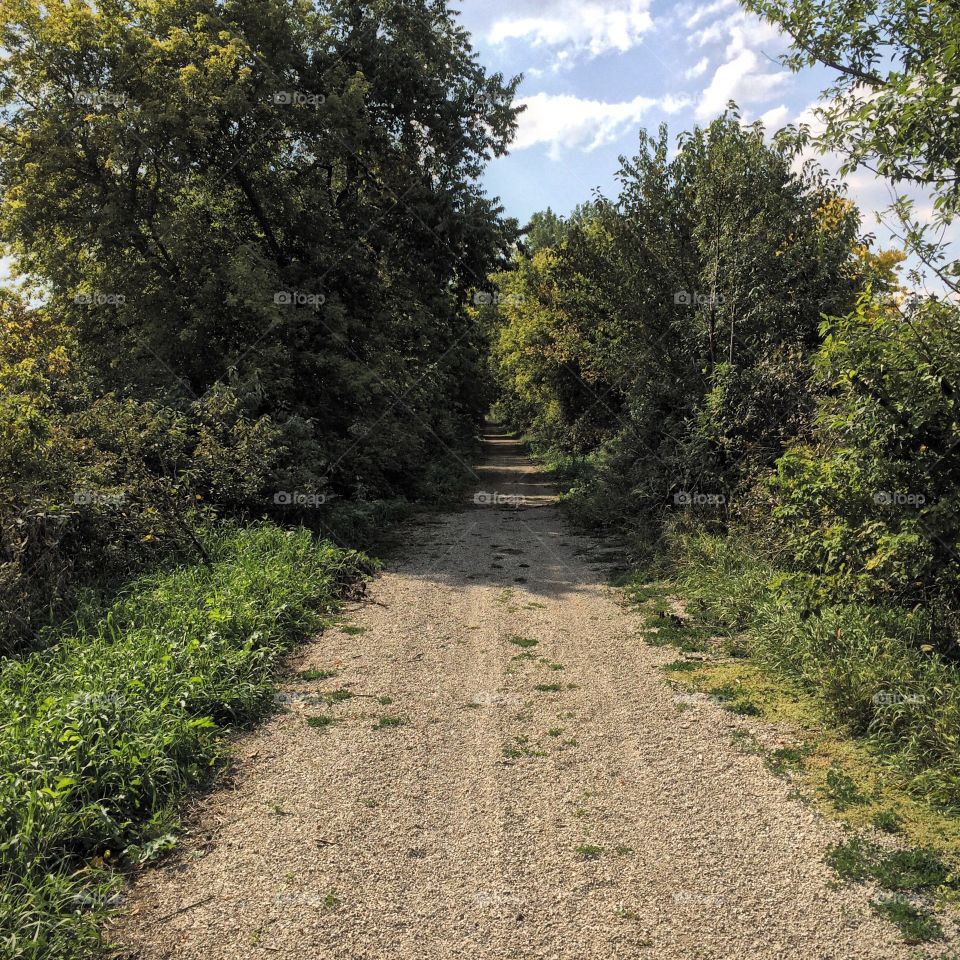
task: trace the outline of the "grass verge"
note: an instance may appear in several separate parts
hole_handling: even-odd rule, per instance
[[[303,531],[287,532],[266,524],[208,534],[212,565],[187,566],[135,580],[109,610],[82,609],[47,650],[0,666],[0,872],[0,953],[11,960],[89,957],[98,951],[100,927],[125,870],[175,843],[176,803],[189,789],[203,784],[224,754],[223,732],[255,722],[274,708],[273,682],[285,652],[324,624],[347,591],[374,567],[362,554],[342,550]]]
[[[956,807],[952,760],[936,750],[925,753],[918,748],[919,732],[950,719],[950,690],[942,700],[905,701],[915,711],[900,713],[900,730],[911,728],[916,736],[904,743],[887,716],[864,727],[860,713],[865,698],[876,711],[905,702],[861,692],[852,710],[845,692],[862,684],[866,690],[916,690],[920,680],[913,674],[911,687],[903,676],[903,660],[914,662],[902,635],[874,634],[874,656],[856,659],[857,646],[844,651],[843,634],[861,628],[860,641],[876,622],[861,611],[823,611],[818,617],[844,618],[839,637],[832,633],[841,653],[824,663],[816,663],[814,646],[804,647],[804,631],[817,629],[808,616],[797,618],[797,633],[791,634],[783,624],[785,600],[780,599],[777,632],[769,628],[770,578],[746,557],[727,556],[715,567],[688,553],[676,579],[652,581],[646,576],[631,576],[619,584],[646,616],[645,642],[675,648],[681,657],[663,668],[670,683],[681,690],[707,694],[733,713],[777,725],[773,736],[759,736],[762,728],[738,727],[734,737],[741,749],[760,755],[772,773],[791,781],[795,796],[848,826],[851,840],[824,853],[840,880],[869,883],[885,893],[873,901],[873,910],[896,925],[907,943],[940,938],[943,930],[934,909],[960,901],[960,816]],[[936,663],[933,669],[940,678],[945,666]]]

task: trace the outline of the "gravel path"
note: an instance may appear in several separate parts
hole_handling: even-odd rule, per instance
[[[189,816],[190,832],[177,856],[140,876],[111,935],[130,957],[187,960],[270,957],[286,960],[429,960],[468,958],[551,960],[837,958],[907,958],[916,955],[891,925],[872,916],[864,888],[833,889],[822,856],[838,829],[787,795],[789,786],[731,745],[731,730],[752,724],[705,699],[674,694],[656,667],[675,655],[640,642],[640,619],[621,607],[590,542],[566,531],[543,478],[508,438],[491,435],[479,489],[526,499],[527,505],[486,504],[410,527],[403,553],[372,586],[371,600],[349,614],[349,629],[328,631],[297,658],[296,669],[337,670],[333,678],[289,684],[290,709],[239,742],[232,785],[204,799]],[[330,705],[311,704],[296,696],[342,689],[355,696]],[[306,718],[323,714],[336,720],[325,728],[308,725]]]

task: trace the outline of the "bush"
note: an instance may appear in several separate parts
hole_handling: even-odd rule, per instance
[[[0,494],[0,655],[35,642],[37,631],[68,610],[77,586],[101,584],[163,557],[185,559],[202,553],[196,532],[216,510],[240,516],[266,512],[268,480],[282,451],[282,435],[267,418],[253,420],[243,414],[238,398],[227,388],[217,388],[192,404],[176,406],[94,393],[70,332],[45,310],[31,310],[9,293],[0,302]]]

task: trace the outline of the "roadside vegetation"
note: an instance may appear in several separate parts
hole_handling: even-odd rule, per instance
[[[769,17],[796,40],[789,66],[821,62],[837,71],[838,84],[824,101],[822,134],[790,127],[772,136],[758,124],[743,125],[733,104],[726,116],[671,140],[666,130],[641,134],[637,156],[621,158],[619,196],[594,198],[563,219],[549,210],[537,215],[511,267],[498,275],[499,305],[487,311],[494,373],[502,389],[499,411],[554,471],[576,522],[623,537],[638,571],[627,579],[629,596],[654,610],[646,641],[676,646],[683,656],[666,670],[672,683],[708,694],[745,719],[770,718],[796,727],[799,739],[767,757],[772,770],[806,776],[810,790],[856,831],[886,835],[945,862],[915,888],[894,886],[876,908],[916,941],[940,936],[930,903],[956,897],[960,795],[960,312],[956,299],[959,265],[935,238],[957,216],[956,146],[937,118],[954,111],[960,17],[950,5],[883,2],[842,11],[825,2],[757,2],[746,5]],[[864,166],[925,188],[934,198],[933,223],[919,223],[908,200],[899,199],[886,215],[903,240],[903,250],[878,250],[843,188],[807,157],[815,146],[846,157],[844,173]],[[939,295],[922,294],[908,255],[943,287]]]
[[[240,4],[206,0],[81,4],[19,0],[1,7],[0,241],[13,273],[0,299],[0,953],[9,958],[71,958],[96,953],[99,928],[124,871],[175,843],[176,803],[220,766],[225,735],[275,710],[272,686],[283,654],[321,629],[339,602],[373,567],[360,552],[417,504],[443,503],[459,493],[491,395],[483,331],[468,308],[519,232],[477,182],[486,162],[506,149],[516,127],[515,81],[483,70],[455,16],[443,2]],[[396,726],[404,718],[384,715],[377,726]]]
[[[209,533],[203,543],[211,563],[185,564],[135,580],[109,608],[81,605],[74,618],[46,637],[45,649],[0,664],[0,861],[0,950],[8,958],[88,956],[99,944],[99,926],[125,872],[176,843],[177,803],[190,790],[206,784],[225,759],[224,733],[244,727],[276,710],[274,682],[287,652],[330,622],[340,603],[375,568],[362,554],[345,551],[302,530],[288,532],[266,524]]]

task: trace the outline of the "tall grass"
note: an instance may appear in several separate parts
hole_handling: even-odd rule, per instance
[[[84,608],[52,646],[23,660],[3,663],[0,673],[0,952],[6,958],[75,958],[94,954],[104,907],[122,868],[168,843],[174,802],[206,779],[222,752],[222,732],[249,723],[269,712],[273,701],[271,682],[283,653],[323,623],[349,587],[373,568],[363,554],[339,549],[304,532],[285,532],[268,524],[210,534],[206,545],[213,564],[183,567],[136,580],[107,612]]]
[[[743,541],[733,536],[716,536],[690,531],[672,536],[672,555],[681,589],[695,611],[719,631],[741,634],[754,659],[798,680],[819,699],[835,720],[847,725],[853,734],[868,738],[879,751],[897,762],[908,774],[914,791],[943,806],[960,812],[960,668],[937,652],[936,628],[927,612],[859,603],[810,606],[809,602]]]

